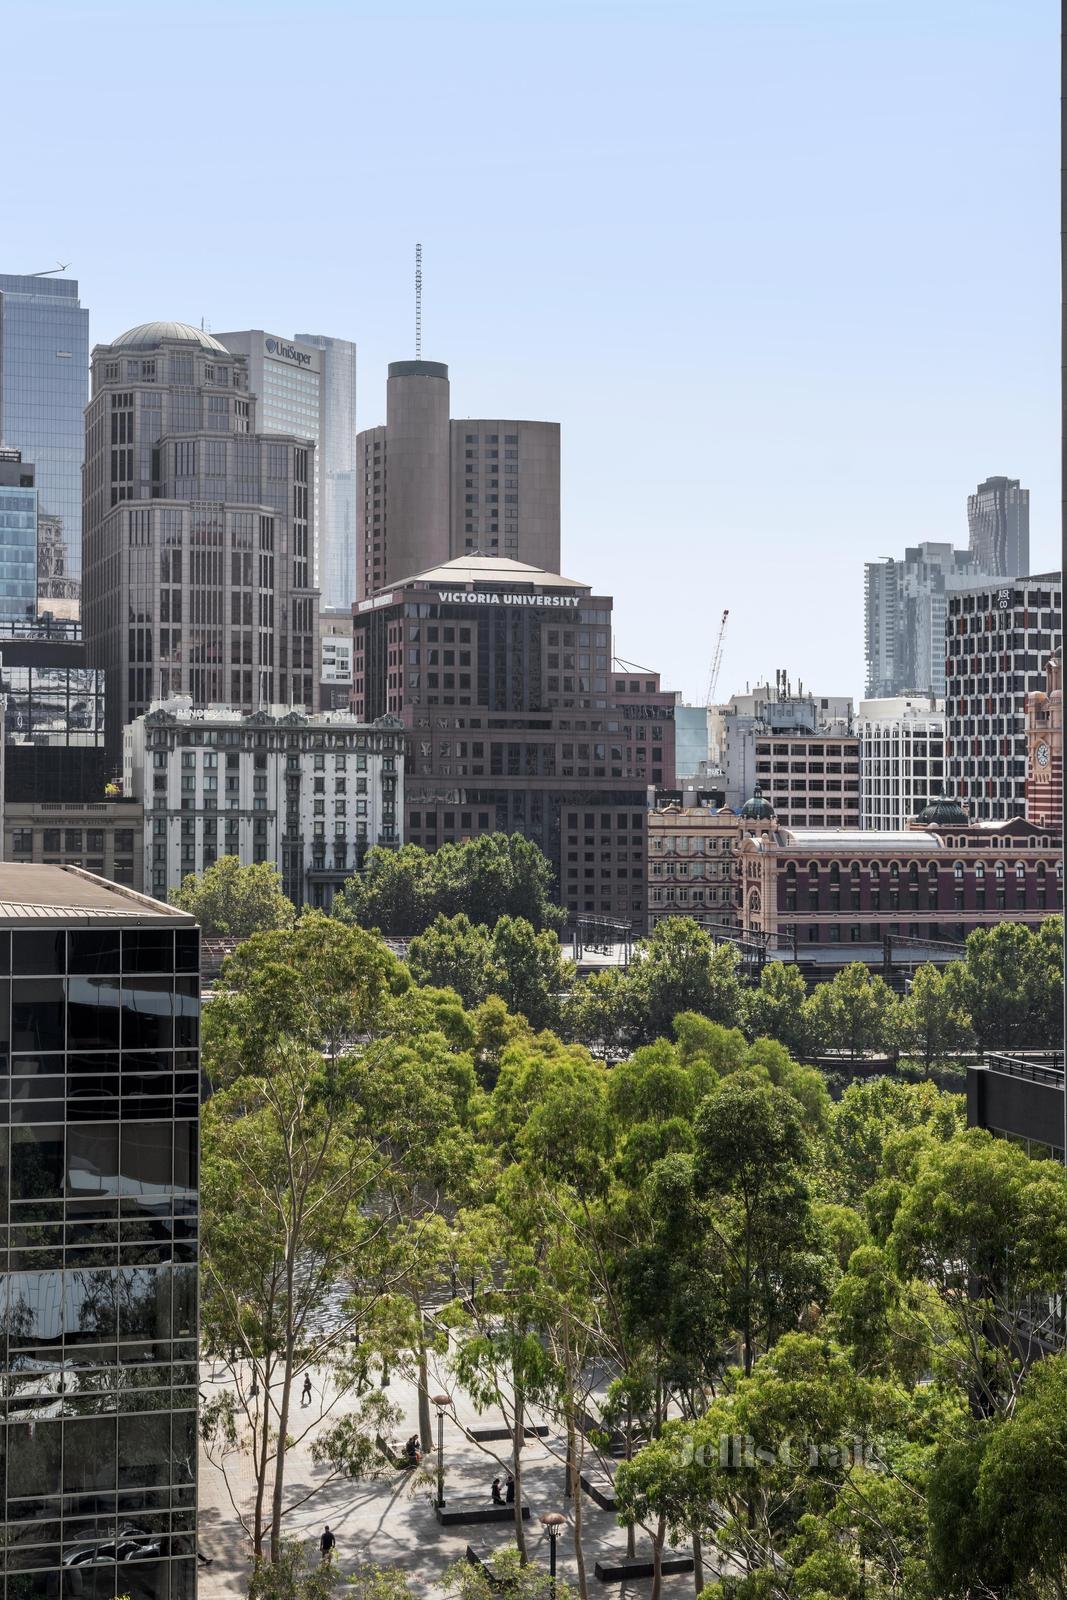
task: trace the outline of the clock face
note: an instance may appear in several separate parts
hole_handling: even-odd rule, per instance
[[[1051,752],[1048,743],[1043,741],[1037,745],[1035,752],[1035,757],[1038,768],[1045,769],[1049,766]]]

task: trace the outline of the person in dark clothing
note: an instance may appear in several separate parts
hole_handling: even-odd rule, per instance
[[[506,1479],[505,1500],[507,1504],[513,1504],[515,1500],[515,1478],[509,1470],[506,1475]]]
[[[312,1387],[310,1377],[306,1375],[304,1379],[301,1395],[301,1405],[306,1406],[310,1404],[312,1399]]]
[[[411,1466],[417,1466],[421,1458],[420,1443],[418,1434],[413,1434],[407,1441],[405,1447],[405,1454],[408,1461]]]
[[[491,1488],[492,1502],[495,1505],[503,1505],[505,1502],[501,1490],[501,1481],[498,1477],[493,1480]]]
[[[332,1559],[333,1552],[336,1546],[336,1539],[327,1523],[320,1539],[319,1544],[321,1559],[324,1564]]]

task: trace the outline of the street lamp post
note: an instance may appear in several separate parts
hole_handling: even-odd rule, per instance
[[[550,1591],[551,1600],[555,1600],[556,1592],[556,1548],[557,1538],[561,1529],[566,1524],[566,1517],[560,1512],[548,1512],[542,1514],[539,1519],[549,1535]]]
[[[452,1405],[451,1398],[447,1393],[440,1393],[431,1397],[431,1401],[437,1409],[438,1429],[437,1498],[437,1507],[443,1507],[445,1503],[444,1496],[443,1430],[444,1419],[446,1410]]]

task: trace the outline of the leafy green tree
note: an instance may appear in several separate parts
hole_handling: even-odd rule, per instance
[[[825,1153],[832,1187],[842,1200],[861,1207],[876,1184],[902,1176],[901,1156],[909,1162],[916,1148],[915,1133],[941,1144],[955,1136],[965,1125],[964,1104],[961,1096],[944,1093],[931,1083],[910,1084],[884,1075],[851,1085],[831,1108]]]
[[[564,997],[574,978],[574,965],[563,958],[558,935],[549,928],[538,933],[527,919],[503,916],[492,927],[490,944],[493,978],[493,991],[501,996],[512,1012],[524,1016],[535,1030],[554,1027],[558,1022]]]
[[[467,1008],[478,1007],[493,991],[493,970],[489,930],[481,924],[473,924],[464,912],[451,917],[442,914],[423,932],[411,940],[407,954],[408,967],[416,983],[453,988]]]
[[[317,1552],[311,1552],[306,1542],[294,1538],[282,1541],[276,1561],[255,1568],[249,1579],[248,1600],[328,1600],[337,1593],[341,1582],[339,1570],[333,1562],[320,1562]]]
[[[696,1193],[715,1197],[717,1204],[710,1209],[710,1236],[723,1263],[724,1289],[732,1323],[740,1332],[743,1372],[751,1373],[759,1345],[768,1346],[823,1289],[828,1266],[814,1218],[806,1170],[812,1156],[798,1104],[790,1093],[743,1071],[726,1079],[701,1103],[696,1122]]]
[[[813,1044],[809,1012],[805,1008],[807,986],[800,970],[794,964],[771,960],[763,967],[758,988],[748,990],[744,999],[744,1026],[749,1037],[755,1039],[763,1037],[779,1040],[794,1057],[801,1058],[811,1053]]]
[[[625,980],[632,996],[631,1015],[635,1022],[639,1018],[640,1043],[670,1035],[674,1018],[681,1012],[693,1012],[729,1027],[736,1026],[741,1014],[741,987],[737,972],[738,956],[735,947],[730,943],[716,944],[692,918],[668,918],[658,923],[649,937],[639,942]]]
[[[466,1561],[458,1563],[447,1574],[445,1592],[449,1600],[494,1600],[498,1594],[507,1594],[517,1600],[572,1600],[577,1591],[560,1575],[552,1583],[546,1566],[524,1563],[518,1551],[502,1550],[493,1554],[493,1567],[498,1581],[492,1584],[483,1570]]]
[[[259,1075],[282,1039],[294,1040],[306,1049],[337,1056],[370,1029],[381,1026],[391,997],[400,995],[411,985],[407,971],[378,937],[315,912],[306,912],[291,929],[256,933],[242,943],[223,963],[220,982],[209,1006],[205,1007],[202,1038],[204,1066],[215,1086],[231,1082],[243,1074]]]
[[[1036,934],[1019,924],[1004,922],[972,932],[967,939],[960,999],[971,1020],[980,1050],[1007,1050],[1060,1047],[1063,1035],[1062,1003],[1063,985],[1062,944],[1062,918],[1048,918]]]
[[[1013,1407],[1029,1361],[1040,1353],[1042,1297],[1046,1322],[1053,1323],[1056,1301],[1067,1278],[1067,1172],[1056,1162],[1031,1159],[1015,1145],[972,1127],[945,1144],[928,1148],[899,1202],[889,1242],[889,1257],[901,1277],[922,1279],[936,1289],[958,1350],[958,1380],[978,1414],[1007,1414]]]
[[[894,1024],[897,1045],[904,1054],[921,1062],[927,1074],[936,1065],[973,1046],[974,1034],[963,1000],[963,968],[958,964],[950,967],[943,973],[930,963],[919,966],[903,1000],[898,1004]]]
[[[237,856],[227,855],[220,858],[201,874],[188,874],[178,889],[170,891],[171,903],[194,916],[200,924],[204,937],[243,940],[255,933],[291,927],[295,918],[295,906],[282,891],[280,874],[273,864],[264,862],[242,866]]]
[[[570,991],[565,1003],[561,1024],[562,1031],[567,1038],[583,1045],[598,1057],[616,1059],[631,1048],[634,1031],[631,1000],[632,992],[627,975],[621,968],[611,968],[577,980]]]
[[[847,1050],[852,1058],[884,1050],[890,1042],[892,1019],[897,1001],[881,976],[872,975],[865,965],[856,961],[846,966],[829,982],[818,985],[806,1005],[806,1013],[815,1038],[820,1041],[820,1049]]]
[[[350,878],[334,904],[334,915],[390,936],[409,937],[424,931],[441,915],[451,918],[463,912],[473,923],[491,927],[503,916],[526,919],[536,930],[561,928],[566,914],[553,902],[554,874],[551,863],[532,841],[519,834],[488,834],[460,842],[447,842],[432,854],[410,844],[398,851],[375,847],[369,851],[363,872]]]
[[[352,1388],[343,1376],[348,1344],[360,1326],[357,1308],[335,1314],[333,1298],[357,1258],[365,1294],[372,1293],[380,1228],[368,1205],[382,1179],[382,1160],[373,1138],[361,1130],[349,1096],[321,1056],[282,1039],[259,1078],[243,1078],[208,1101],[202,1120],[201,1328],[204,1352],[228,1371],[230,1382],[201,1409],[201,1429],[210,1451],[224,1472],[233,1461],[250,1462],[254,1489],[251,1517],[242,1520],[251,1543],[254,1565],[282,1563],[287,1455],[311,1429],[313,1419],[295,1429],[294,1387],[303,1373],[328,1373],[340,1394]],[[370,1417],[360,1436],[359,1467],[365,1471],[372,1458],[376,1417]]]
[[[1067,1522],[1063,1508],[1063,1484],[1067,1466],[1067,1359],[1061,1353],[1030,1369],[1012,1416],[984,1423],[969,1437],[947,1440],[940,1451],[929,1489],[931,1572],[938,1593],[947,1596],[997,1595],[1019,1600],[1042,1600],[1067,1593]]]

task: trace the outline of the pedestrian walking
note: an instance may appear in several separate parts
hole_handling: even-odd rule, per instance
[[[328,1564],[332,1559],[336,1544],[336,1539],[327,1523],[320,1538],[319,1545],[322,1564]]]
[[[305,1375],[301,1396],[301,1406],[304,1407],[311,1404],[312,1397],[312,1387],[309,1375]]]

